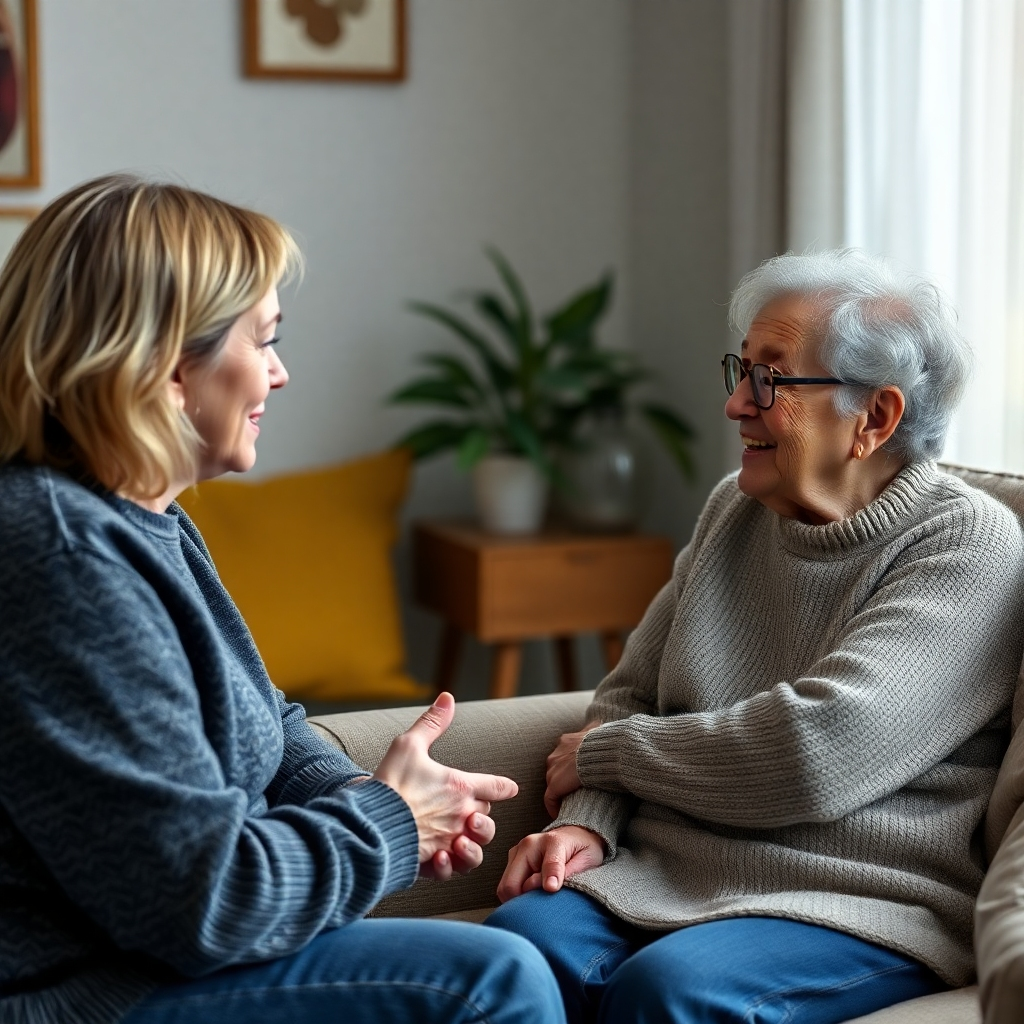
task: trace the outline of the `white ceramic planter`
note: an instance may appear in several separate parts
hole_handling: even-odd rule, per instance
[[[484,529],[491,532],[506,534],[528,534],[537,532],[542,524],[546,510],[549,488],[549,481],[530,460],[524,457],[507,455],[488,455],[479,461],[473,471],[474,492],[478,516]]]

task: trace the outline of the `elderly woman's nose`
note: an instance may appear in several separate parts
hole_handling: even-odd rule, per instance
[[[752,387],[749,375],[745,375],[737,385],[733,394],[729,395],[725,407],[727,417],[734,420],[757,415],[759,409],[753,399]]]

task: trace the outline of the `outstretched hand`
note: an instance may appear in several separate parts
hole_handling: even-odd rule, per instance
[[[478,866],[482,859],[482,847],[493,839],[495,825],[490,817],[491,803],[515,797],[519,788],[513,780],[500,776],[459,771],[433,761],[429,755],[430,746],[444,733],[454,718],[454,697],[443,692],[408,730],[394,739],[373,777],[394,789],[408,804],[417,824],[421,872],[439,879],[450,877],[452,871],[466,872]]]

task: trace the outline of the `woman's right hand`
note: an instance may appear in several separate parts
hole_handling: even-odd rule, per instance
[[[503,903],[516,896],[541,887],[548,892],[558,892],[566,878],[601,865],[605,856],[605,844],[599,835],[579,826],[567,825],[546,832],[528,835],[509,851],[509,860],[497,890],[498,899]]]
[[[494,829],[489,817],[491,803],[515,797],[519,788],[513,780],[500,776],[459,771],[432,761],[428,749],[451,724],[454,716],[454,697],[443,692],[408,730],[394,739],[373,777],[394,789],[408,805],[415,819],[418,831],[420,864],[432,864],[427,873],[445,874],[446,861],[454,862],[455,870],[468,869],[480,862],[475,852],[493,837]]]

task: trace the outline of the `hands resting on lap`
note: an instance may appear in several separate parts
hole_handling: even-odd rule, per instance
[[[558,892],[566,878],[602,864],[606,853],[604,841],[596,834],[580,826],[566,825],[547,832],[529,835],[509,851],[508,864],[498,887],[497,895],[503,903],[515,896],[540,888],[548,892]],[[601,723],[593,721],[578,732],[563,734],[555,748],[547,759],[545,806],[552,818],[557,817],[563,797],[580,788],[581,782],[576,766],[576,753],[585,735]]]
[[[513,780],[500,776],[459,771],[432,761],[428,749],[446,730],[454,718],[454,697],[443,692],[407,731],[394,739],[373,777],[394,789],[407,803],[416,821],[419,839],[420,873],[441,880],[449,879],[453,872],[467,873],[482,863],[483,847],[493,839],[495,827],[490,815],[491,803],[515,797],[519,788]]]

